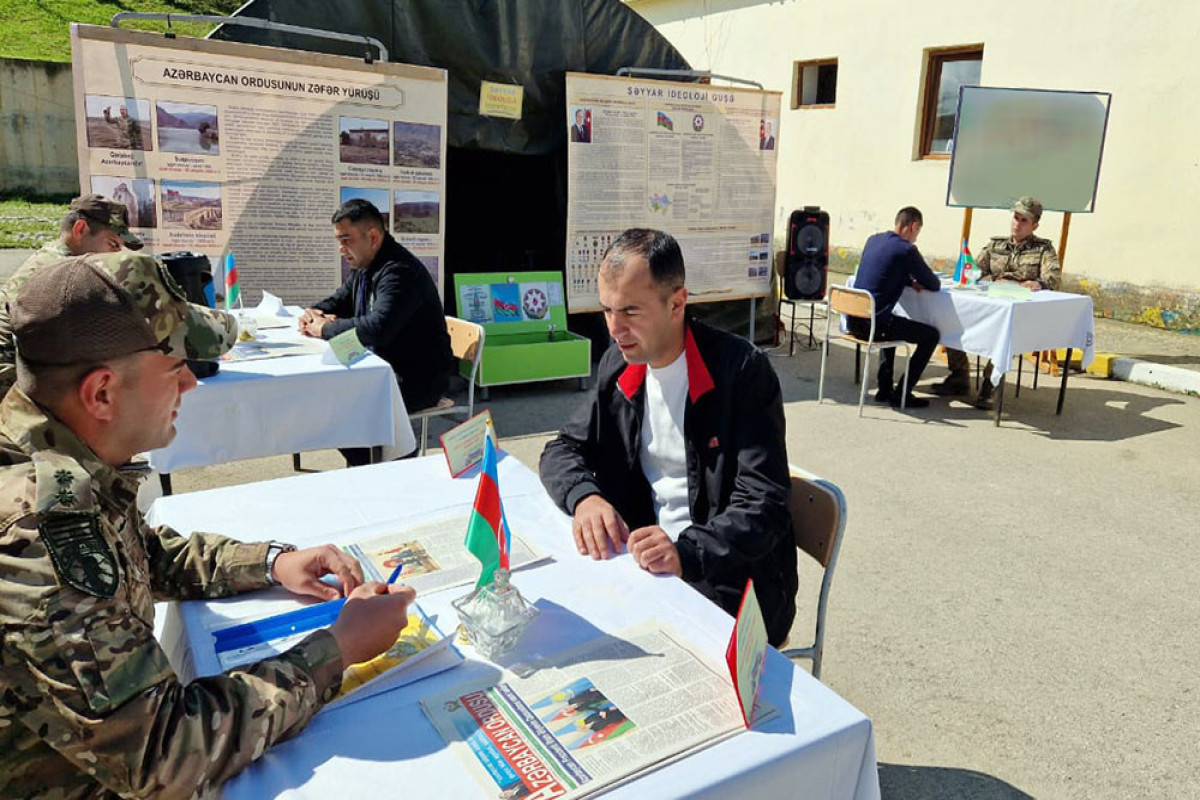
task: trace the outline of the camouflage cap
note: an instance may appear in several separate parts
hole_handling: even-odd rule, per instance
[[[185,294],[161,263],[147,255],[123,252],[66,257],[43,268],[23,285],[9,310],[18,354],[31,364],[58,365],[97,363],[145,350],[157,350],[165,355],[190,359],[217,359],[231,348],[237,338],[237,324],[232,315],[186,302]]]
[[[110,228],[120,236],[126,247],[132,250],[140,250],[145,244],[129,230],[128,210],[124,204],[110,200],[99,194],[91,194],[76,198],[70,202],[70,210],[76,212],[80,215]]]
[[[1035,198],[1031,196],[1024,196],[1016,200],[1012,208],[1013,212],[1026,217],[1036,222],[1039,221],[1042,214],[1043,208],[1042,204]]]

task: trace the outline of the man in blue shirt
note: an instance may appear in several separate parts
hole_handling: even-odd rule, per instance
[[[920,210],[910,206],[901,209],[896,216],[893,230],[871,236],[866,242],[854,281],[855,288],[869,291],[875,299],[875,340],[901,340],[917,345],[909,361],[907,386],[892,384],[894,369],[894,348],[881,351],[876,401],[899,407],[904,396],[906,408],[921,408],[929,406],[929,400],[912,396],[912,391],[939,342],[939,331],[932,326],[894,315],[892,311],[906,286],[919,290],[940,291],[940,282],[914,245],[924,223]],[[864,340],[870,335],[870,319],[849,317],[848,322],[849,331]]]

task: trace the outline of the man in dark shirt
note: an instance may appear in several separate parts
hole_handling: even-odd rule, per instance
[[[907,385],[892,386],[894,370],[894,348],[883,350],[880,355],[876,400],[899,408],[902,397],[907,408],[923,408],[929,405],[929,400],[913,397],[912,392],[940,339],[937,329],[929,325],[893,315],[892,311],[906,285],[918,290],[940,291],[940,282],[926,263],[914,244],[924,223],[921,212],[913,207],[905,207],[898,212],[893,230],[871,236],[866,242],[854,281],[855,288],[869,291],[875,299],[875,340],[902,340],[916,345],[916,350],[909,361]],[[851,333],[865,339],[870,335],[870,319],[848,317],[848,326]]]
[[[305,335],[328,340],[352,328],[362,343],[391,365],[397,376],[406,408],[411,412],[435,405],[448,387],[452,356],[442,303],[436,286],[425,266],[387,232],[378,208],[366,200],[352,199],[342,204],[332,218],[339,249],[353,269],[349,277],[335,293],[303,312],[298,329]],[[343,450],[349,464],[368,463],[370,450],[364,448]]]

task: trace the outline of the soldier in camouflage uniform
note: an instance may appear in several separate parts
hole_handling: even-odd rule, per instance
[[[141,250],[143,242],[129,230],[126,207],[97,194],[92,194],[75,198],[61,224],[59,238],[46,243],[20,266],[0,292],[0,400],[16,381],[16,362],[8,310],[8,305],[15,297],[18,290],[41,266],[59,261],[66,256],[119,251],[124,247],[133,250]]]
[[[120,146],[135,150],[140,150],[144,149],[141,133],[141,128],[138,120],[129,116],[127,105],[121,105],[119,109],[119,116],[114,117],[111,113],[111,107],[106,107],[103,112],[104,119],[109,124],[115,126],[123,142]]]
[[[371,658],[391,645],[405,622],[411,588],[363,582],[358,564],[332,546],[300,550],[276,543],[244,544],[206,533],[185,538],[168,527],[147,528],[136,506],[136,480],[120,466],[137,452],[169,443],[181,394],[196,385],[184,358],[218,358],[236,339],[236,325],[228,314],[189,304],[163,267],[146,255],[117,253],[67,258],[43,268],[23,286],[11,308],[18,355],[18,383],[0,404],[0,797],[106,798],[208,796],[275,742],[297,733],[338,690],[344,666]],[[342,593],[319,578],[336,573],[349,597],[337,621],[275,658],[181,685],[153,635],[154,601],[219,597],[278,584],[296,592],[330,599]]]
[[[1039,224],[1043,209],[1042,205],[1036,198],[1025,196],[1014,203],[1009,237],[992,237],[975,259],[983,277],[998,281],[1013,281],[1034,291],[1044,289],[1057,290],[1061,281],[1061,269],[1055,249],[1050,241],[1033,235]],[[963,351],[947,348],[947,358],[950,375],[943,381],[930,387],[933,393],[945,396],[969,393],[970,369],[968,357]],[[994,367],[988,362],[975,406],[984,409],[990,408],[993,388],[990,378]]]

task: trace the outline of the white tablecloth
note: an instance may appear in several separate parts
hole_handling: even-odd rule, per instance
[[[324,364],[317,354],[237,362],[221,362],[220,371],[183,396],[176,427],[177,435],[168,447],[149,452],[150,466],[162,473],[244,459],[340,447],[384,446],[385,460],[409,454],[417,446],[394,372],[387,363],[373,354],[349,368],[336,364]],[[300,339],[300,334],[290,328],[261,330],[258,337],[269,340]]]
[[[766,664],[761,697],[782,712],[766,724],[646,775],[605,795],[614,798],[862,798],[880,797],[870,719],[772,649]],[[321,713],[301,735],[272,749],[225,788],[227,798],[303,797],[311,798],[403,796],[437,798],[486,798],[420,711],[418,698],[446,690],[473,677],[496,674],[492,665],[471,658],[459,668],[360,702]],[[526,661],[654,617],[685,635],[711,658],[722,661],[733,619],[679,580],[643,573],[626,554],[608,562],[594,562],[574,552],[569,519],[552,505],[534,474],[512,457],[504,456],[499,463],[499,483],[508,518],[515,529],[554,557],[552,562],[514,574],[514,584],[543,611],[506,663]],[[450,480],[442,456],[431,457],[173,496],[157,500],[148,518],[152,524],[168,523],[181,530],[213,530],[244,539],[276,539],[306,545],[329,541],[329,532],[452,508],[469,509],[475,493],[475,479]],[[206,628],[217,618],[239,618],[253,599],[175,605],[162,639],[175,661],[187,656],[199,675],[220,672]],[[449,629],[457,623],[449,602],[466,591],[460,588],[424,596],[419,601]]]
[[[994,365],[992,382],[997,385],[1010,367],[1013,355],[1037,351],[1069,347],[1082,351],[1082,364],[1085,368],[1094,358],[1093,302],[1089,296],[1050,291],[1033,292],[1027,301],[988,296],[985,291],[977,289],[945,289],[938,292],[920,291],[906,288],[896,308],[896,313],[934,326],[939,330],[941,345],[991,358]]]

